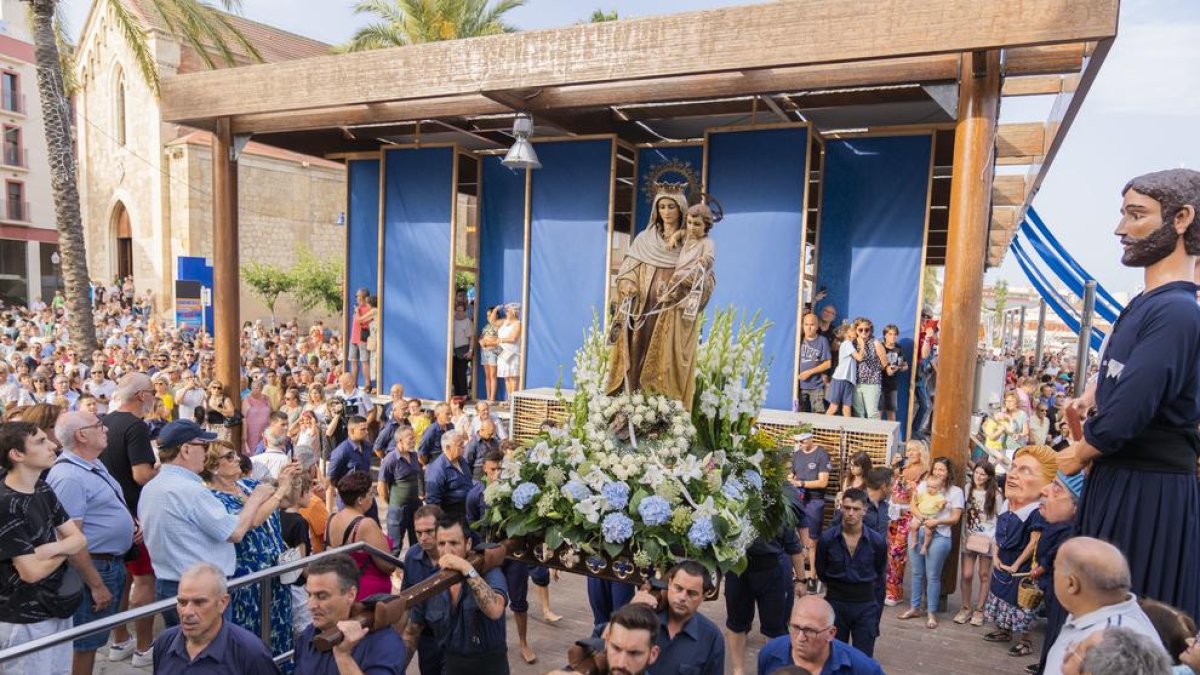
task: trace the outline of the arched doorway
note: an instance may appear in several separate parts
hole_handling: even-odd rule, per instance
[[[124,278],[133,275],[133,255],[132,236],[130,218],[127,210],[122,203],[118,202],[114,208],[113,217],[113,230],[115,234],[116,273],[119,278]]]

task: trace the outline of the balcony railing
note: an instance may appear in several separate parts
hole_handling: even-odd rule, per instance
[[[5,147],[1,158],[5,166],[14,167],[28,168],[29,164],[28,157],[28,148],[11,148]]]
[[[10,221],[26,222],[30,222],[30,207],[29,202],[8,199],[5,203],[6,208],[4,212],[5,218]]]
[[[15,113],[23,115],[27,113],[26,100],[25,94],[11,93],[6,93],[0,96],[0,108],[8,112]]]

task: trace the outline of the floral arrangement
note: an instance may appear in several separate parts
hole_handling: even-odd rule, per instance
[[[545,561],[556,556],[562,565],[572,569],[582,561],[593,574],[610,567],[618,578],[663,571],[681,557],[699,561],[715,573],[744,571],[746,548],[762,533],[777,533],[792,517],[785,504],[788,451],[775,449],[772,440],[753,430],[753,421],[765,398],[767,361],[763,356],[762,339],[767,325],[752,318],[735,328],[732,310],[716,313],[707,340],[697,353],[697,391],[692,413],[679,401],[641,391],[610,396],[602,391],[608,352],[597,320],[576,356],[574,374],[576,386],[567,427],[540,436],[506,456],[499,479],[487,485],[484,495],[489,507],[483,526],[508,537],[531,536],[542,538],[538,558]]]

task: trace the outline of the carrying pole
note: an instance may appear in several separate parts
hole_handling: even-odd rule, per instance
[[[1090,354],[1090,339],[1095,305],[1096,285],[1095,280],[1088,280],[1085,285],[1083,303],[1078,340],[1076,366],[1073,382],[1077,396],[1083,392],[1085,387],[1084,383],[1088,372],[1088,362]]]

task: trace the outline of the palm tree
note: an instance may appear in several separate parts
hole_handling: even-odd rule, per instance
[[[68,92],[70,66],[64,63],[60,42],[62,24],[56,19],[61,0],[25,0],[31,7],[37,79],[51,171],[51,183],[65,291],[65,302],[72,345],[81,353],[90,353],[96,347],[96,335],[89,291],[89,275],[78,191]],[[252,59],[261,60],[257,51],[230,23],[227,16],[201,0],[147,0],[149,4],[175,36],[195,49],[210,68],[215,66],[213,51],[228,65],[236,64],[229,42],[237,42]],[[138,19],[121,0],[99,0],[109,8],[133,50],[143,77],[157,93],[158,73],[145,30]],[[239,6],[239,0],[220,0],[224,9],[233,10]]]
[[[607,11],[600,9],[594,9],[588,20],[588,23],[599,23],[619,20],[618,11],[616,10]]]
[[[359,0],[354,7],[354,13],[374,15],[377,20],[359,29],[341,51],[362,51],[438,41],[514,32],[515,28],[503,21],[503,15],[525,4],[526,0],[441,0]]]

